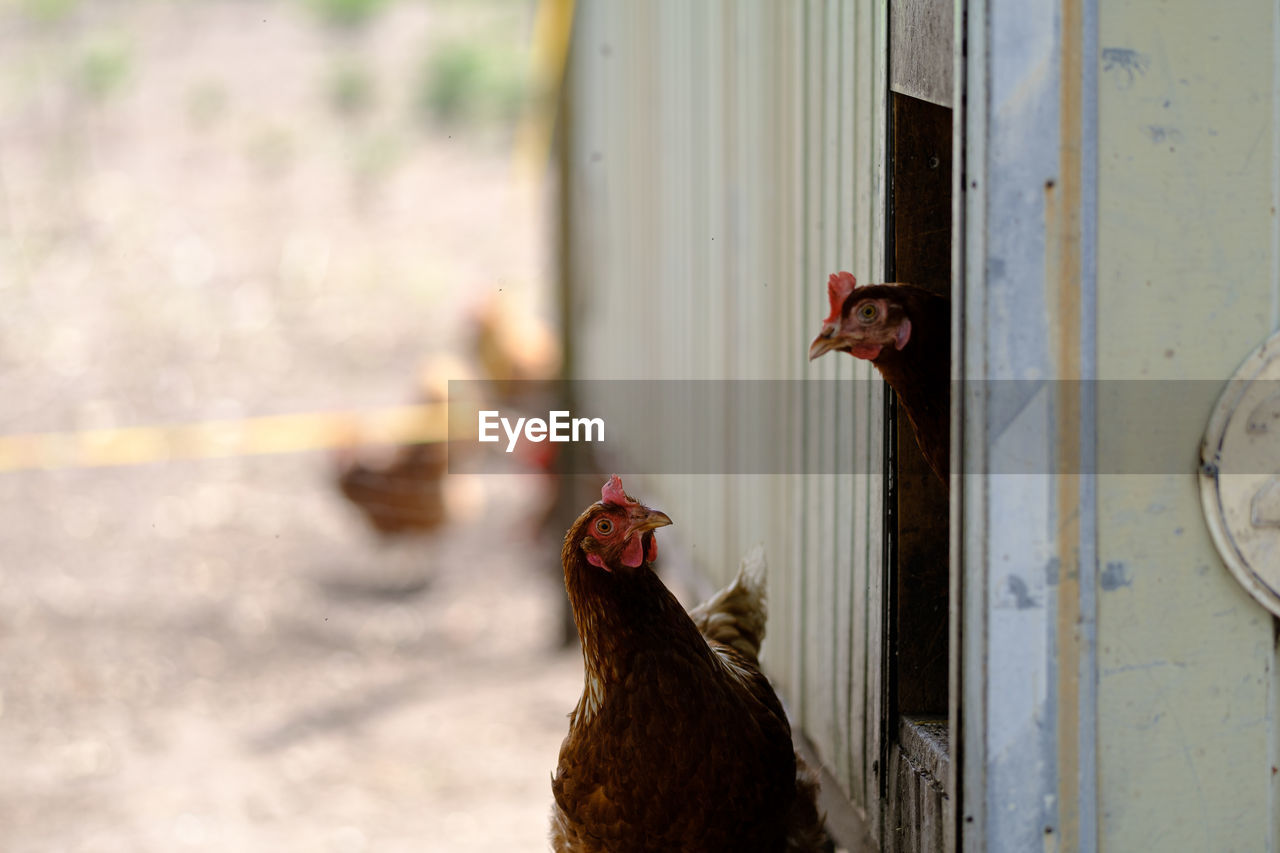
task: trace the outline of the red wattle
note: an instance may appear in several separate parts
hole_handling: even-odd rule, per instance
[[[657,541],[656,536],[651,538],[646,557],[646,560],[651,563],[655,561],[657,556]]]
[[[639,567],[643,561],[643,552],[640,536],[633,536],[627,543],[620,558],[623,565],[632,568]]]

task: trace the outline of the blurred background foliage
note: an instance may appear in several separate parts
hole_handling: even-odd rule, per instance
[[[113,303],[107,315],[127,304],[138,321],[158,311],[167,323],[196,305],[210,286],[230,289],[233,304],[267,305],[275,323],[314,314],[317,323],[290,323],[273,349],[323,328],[345,327],[342,340],[371,344],[334,356],[370,364],[389,354],[453,346],[457,324],[439,309],[446,287],[506,284],[506,294],[528,295],[545,307],[543,246],[526,246],[524,268],[482,270],[455,248],[484,240],[466,216],[438,220],[430,205],[414,210],[426,193],[449,201],[450,210],[479,203],[485,194],[465,186],[468,169],[507,169],[518,124],[538,105],[528,75],[535,0],[9,0],[0,4],[0,231],[0,292],[39,285],[51,292],[74,288],[68,267],[117,276],[134,299]],[[21,373],[54,352],[75,353],[95,348],[83,325],[35,312],[7,340]],[[143,258],[197,289],[141,298],[148,285],[135,266]],[[204,337],[222,338],[235,327],[216,321],[228,308],[216,306]],[[432,311],[424,326],[405,327],[406,305]],[[45,412],[43,429],[74,427],[76,418]],[[293,281],[302,245],[308,246],[305,285]],[[33,352],[22,342],[64,341]],[[230,373],[205,384],[233,382]],[[180,354],[192,342],[174,342]]]
[[[427,119],[446,124],[461,124],[490,121],[507,124],[516,119],[524,102],[525,92],[522,60],[496,46],[467,41],[454,41],[441,46],[427,55],[420,71],[417,85],[419,113]]]
[[[288,4],[304,8],[316,26],[328,32],[333,59],[319,90],[339,117],[352,120],[364,117],[381,102],[429,124],[509,129],[527,104],[528,38],[532,0],[266,0],[254,5],[254,14],[291,14]],[[67,47],[68,82],[91,101],[104,101],[127,87],[137,59],[136,48],[120,25],[110,23],[106,8],[127,14],[121,3],[84,0],[4,0],[12,23],[33,27],[49,36],[74,37]],[[403,68],[380,68],[369,54],[377,38],[369,32],[399,4],[416,3],[431,8],[439,23],[422,41]],[[139,4],[208,5],[212,0],[142,0]],[[215,101],[207,96],[215,90],[206,86],[204,102],[192,107],[208,113]]]

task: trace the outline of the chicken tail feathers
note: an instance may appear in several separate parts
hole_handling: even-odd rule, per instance
[[[767,563],[763,546],[758,544],[743,557],[737,575],[732,583],[688,613],[706,640],[730,646],[758,665],[760,648],[765,636],[767,615],[766,596]]]
[[[797,754],[796,781],[796,796],[788,820],[788,830],[785,853],[834,853],[836,846],[825,829],[825,816],[820,813],[818,803],[819,783],[817,775]]]

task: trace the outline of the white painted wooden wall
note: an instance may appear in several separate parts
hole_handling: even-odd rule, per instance
[[[883,280],[886,8],[884,3],[687,0],[594,0],[578,4],[568,78],[568,238],[575,378],[758,379],[873,378],[865,363],[840,356],[807,363],[807,346],[827,313],[827,273],[846,268],[864,281]],[[829,769],[875,826],[880,688],[882,485],[879,475],[735,476],[666,474],[628,479],[629,487],[676,520],[671,534],[711,583],[726,582],[749,546],[763,541],[771,564],[767,669]],[[811,471],[834,467],[836,453],[863,458],[862,470],[881,468],[883,403],[879,383],[850,383],[844,396],[812,393],[799,384],[780,438]],[[725,430],[730,423],[691,423],[670,412],[670,440],[689,430]]]

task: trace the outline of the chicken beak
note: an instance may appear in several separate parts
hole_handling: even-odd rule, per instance
[[[835,337],[835,326],[825,326],[822,331],[813,341],[809,349],[809,361],[812,361],[830,351],[838,348],[841,344],[840,340]]]
[[[631,523],[628,535],[650,531],[660,527],[671,525],[672,521],[666,514],[660,511],[641,507],[637,511],[633,511],[631,518]]]

